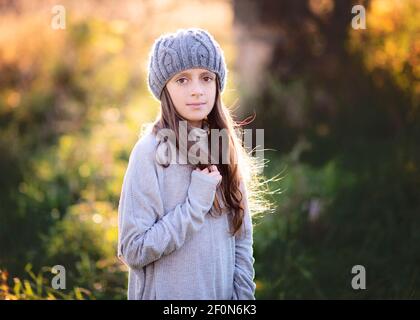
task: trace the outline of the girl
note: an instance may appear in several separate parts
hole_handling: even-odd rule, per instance
[[[118,256],[129,268],[128,299],[255,299],[254,267],[252,225],[245,182],[249,180],[250,158],[244,150],[234,130],[238,125],[233,121],[228,109],[222,105],[221,96],[226,80],[226,68],[221,48],[211,35],[203,29],[180,29],[175,33],[162,36],[156,40],[150,55],[148,82],[150,91],[161,102],[161,110],[157,119],[143,134],[132,150],[124,179],[119,206],[119,229]],[[223,130],[227,135],[227,148],[222,148],[216,156],[205,150],[214,131]],[[186,164],[174,161],[174,148],[180,155],[181,146],[187,146]],[[192,145],[190,138],[192,132],[201,137]],[[182,129],[188,133],[188,141],[181,137]],[[200,148],[200,157],[190,150]]]

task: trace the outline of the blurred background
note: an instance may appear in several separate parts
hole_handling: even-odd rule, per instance
[[[127,270],[116,258],[117,210],[122,181],[130,152],[138,137],[142,124],[154,120],[160,107],[148,91],[146,79],[148,53],[156,36],[179,28],[200,27],[210,31],[223,48],[229,69],[227,86],[223,98],[226,105],[234,107],[237,121],[255,112],[256,118],[247,128],[264,129],[267,164],[263,174],[269,179],[281,172],[281,178],[270,183],[271,190],[282,190],[271,197],[276,210],[255,221],[254,240],[256,299],[420,299],[420,293],[420,0],[311,0],[283,1],[270,0],[154,1],[59,1],[65,9],[65,29],[52,28],[58,12],[53,11],[55,1],[0,1],[0,299],[126,299]],[[51,268],[54,264],[66,267],[66,290],[51,289]],[[366,290],[354,290],[351,285],[354,265],[363,265],[366,271]],[[352,29],[352,6],[362,4],[366,10],[366,29]]]

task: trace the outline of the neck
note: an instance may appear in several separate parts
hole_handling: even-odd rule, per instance
[[[191,126],[199,128],[202,128],[202,120],[198,121],[191,121],[189,122]]]

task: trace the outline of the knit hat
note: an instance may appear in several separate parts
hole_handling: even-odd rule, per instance
[[[188,29],[179,29],[174,33],[163,35],[156,40],[151,51],[148,74],[148,81],[149,89],[159,101],[162,91],[168,81],[177,73],[192,68],[203,68],[216,73],[219,79],[219,88],[222,93],[225,85],[227,70],[225,63],[223,52],[219,45],[207,31],[197,28],[192,28]]]

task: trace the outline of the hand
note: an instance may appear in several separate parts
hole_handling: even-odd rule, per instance
[[[201,170],[198,168],[194,169],[209,176],[210,176],[214,177],[218,182],[217,186],[219,186],[221,182],[222,178],[222,177],[216,165],[212,165],[209,167],[207,167],[202,170]]]

